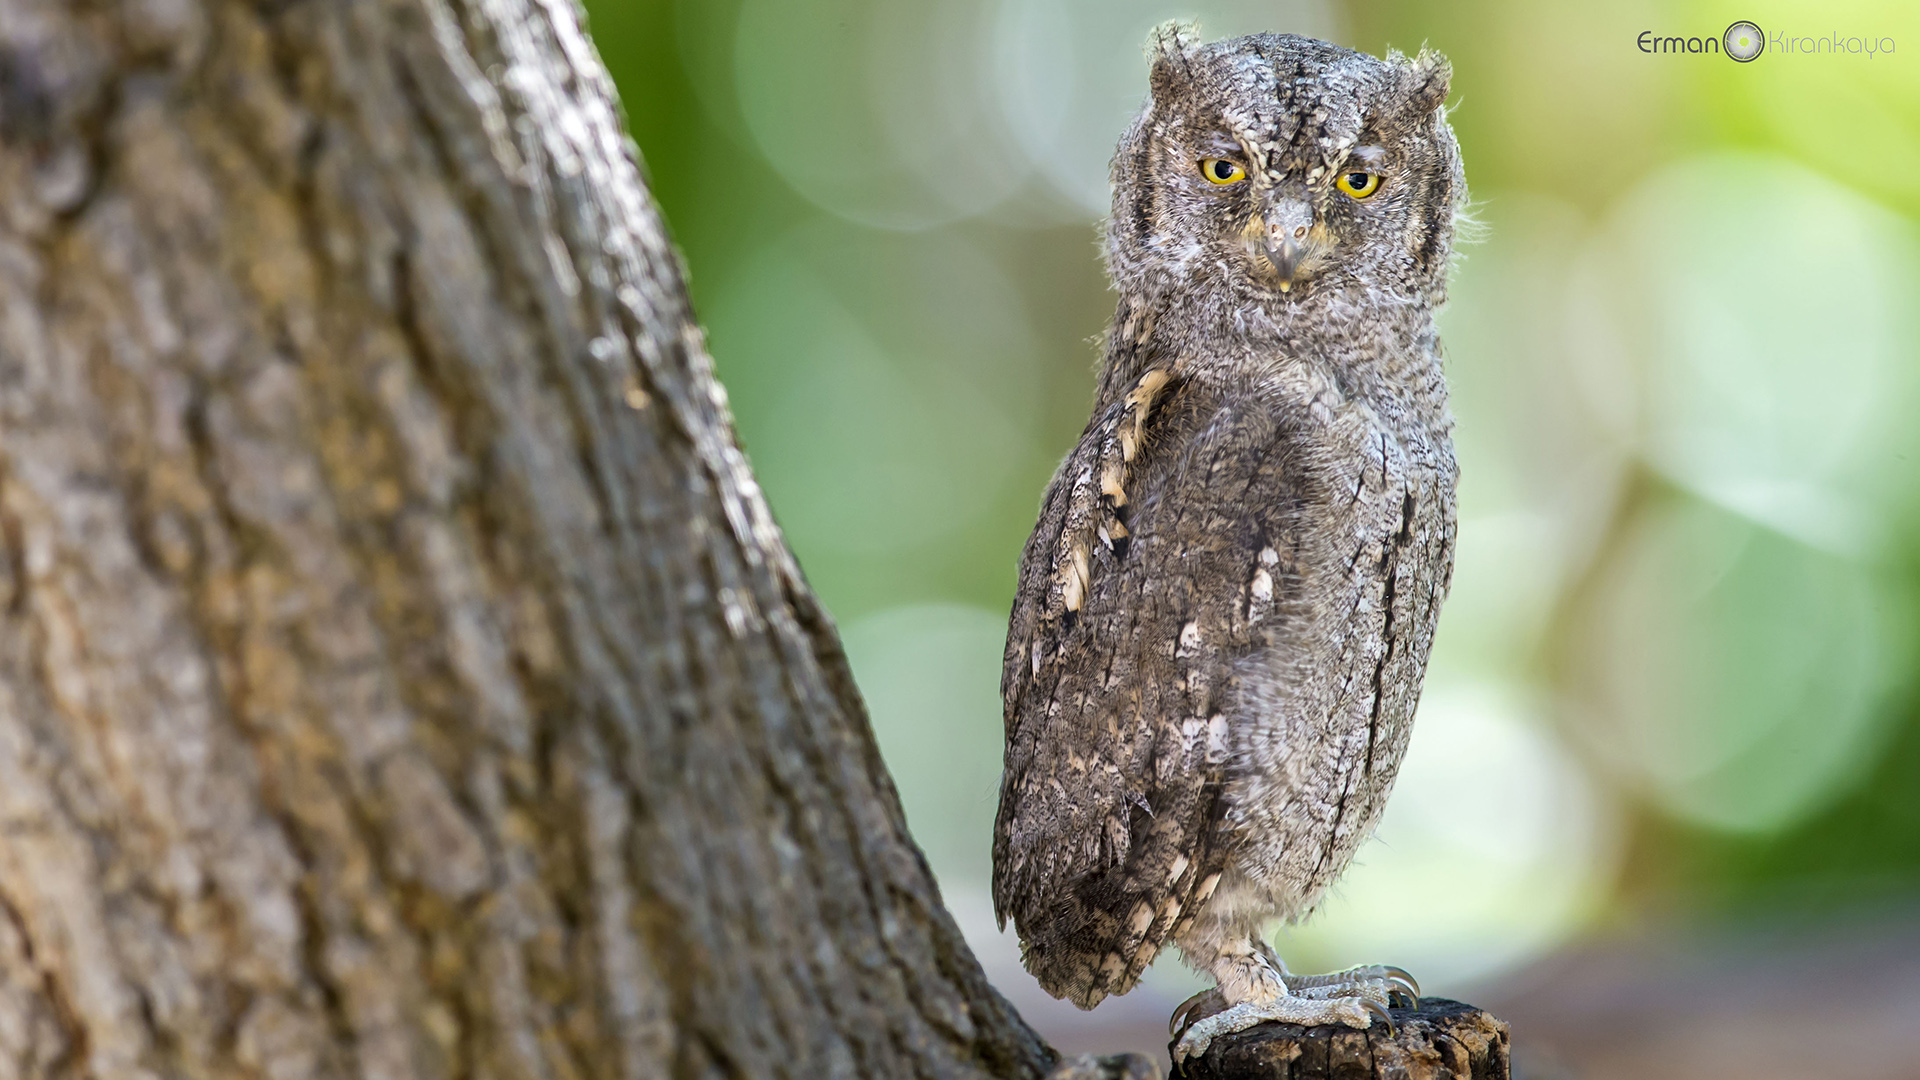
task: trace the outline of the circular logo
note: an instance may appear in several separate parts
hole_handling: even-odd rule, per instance
[[[1765,36],[1757,25],[1749,21],[1738,21],[1729,26],[1723,36],[1723,47],[1726,55],[1738,62],[1750,62],[1759,56],[1765,47]]]

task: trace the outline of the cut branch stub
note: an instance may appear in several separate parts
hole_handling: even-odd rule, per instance
[[[1365,1031],[1334,1025],[1312,1026],[1268,1023],[1216,1040],[1206,1054],[1187,1062],[1183,1071],[1176,1067],[1175,1076],[1198,1080],[1510,1080],[1508,1025],[1474,1006],[1441,998],[1425,998],[1417,1008],[1392,1010],[1394,1030],[1378,1022]]]

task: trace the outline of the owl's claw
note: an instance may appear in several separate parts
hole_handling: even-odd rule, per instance
[[[1395,982],[1403,984],[1409,996],[1413,998],[1416,1002],[1421,995],[1419,984],[1413,975],[1402,968],[1392,965],[1381,965],[1383,977]]]
[[[1383,965],[1383,977],[1391,985],[1390,998],[1393,1003],[1409,1008],[1418,1008],[1420,997],[1420,989],[1418,983],[1411,974],[1396,966]]]
[[[1365,1008],[1371,1018],[1386,1023],[1389,1037],[1393,1037],[1396,1033],[1396,1027],[1387,1006],[1381,1004],[1371,999],[1362,999]]]
[[[1205,999],[1218,993],[1218,987],[1203,990],[1194,994],[1177,1006],[1170,1017],[1169,1024],[1169,1037],[1178,1037],[1186,1026],[1184,1022],[1188,1016],[1199,1008]]]

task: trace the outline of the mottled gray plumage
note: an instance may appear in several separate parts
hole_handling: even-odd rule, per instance
[[[1301,36],[1265,34],[1205,45],[1172,25],[1155,33],[1149,100],[1116,149],[1105,256],[1118,299],[1090,425],[1051,483],[1023,559],[1005,657],[1006,759],[993,851],[996,913],[1016,923],[1029,969],[1048,991],[1085,1007],[1130,988],[1165,942],[1178,944],[1190,965],[1215,974],[1227,1003],[1313,993],[1258,941],[1263,922],[1310,912],[1377,823],[1404,749],[1454,551],[1456,472],[1434,314],[1444,298],[1456,213],[1467,197],[1456,143],[1443,115],[1450,70],[1439,56],[1375,58]],[[1237,183],[1210,182],[1200,164],[1219,158],[1246,171]],[[1334,184],[1369,171],[1378,188],[1357,199]]]

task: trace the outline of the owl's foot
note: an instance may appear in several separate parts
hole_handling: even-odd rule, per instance
[[[1187,1058],[1203,1055],[1216,1038],[1246,1030],[1268,1020],[1305,1025],[1341,1024],[1362,1029],[1369,1028],[1376,1019],[1392,1025],[1383,990],[1378,999],[1370,993],[1328,998],[1289,994],[1260,1001],[1242,1002],[1190,1023],[1171,1052],[1174,1063],[1180,1066]]]
[[[1419,986],[1410,973],[1392,965],[1366,965],[1339,972],[1320,975],[1286,974],[1285,979],[1288,989],[1298,996],[1322,999],[1360,996],[1376,1000],[1384,999],[1390,1006],[1417,1007],[1420,996]]]
[[[1411,975],[1399,967],[1371,965],[1324,975],[1293,975],[1267,941],[1252,936],[1221,949],[1207,966],[1219,985],[1190,998],[1176,1009],[1169,1023],[1177,1040],[1172,1055],[1176,1065],[1205,1052],[1214,1040],[1270,1020],[1305,1025],[1340,1024],[1365,1029],[1377,1018],[1393,1029],[1389,1008],[1398,1003],[1418,1005],[1419,987]]]
[[[1300,996],[1319,998],[1359,996],[1378,998],[1378,992],[1385,992],[1387,1004],[1418,1007],[1421,989],[1413,976],[1404,969],[1390,965],[1365,965],[1339,972],[1315,975],[1290,973],[1269,942],[1255,938],[1251,943],[1271,969],[1281,975],[1288,990]]]

